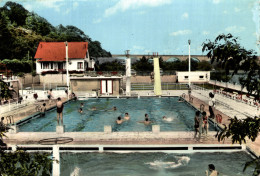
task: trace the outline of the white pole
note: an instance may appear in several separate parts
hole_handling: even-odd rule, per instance
[[[191,64],[190,51],[190,46],[191,40],[188,40],[189,46],[189,87],[190,89],[191,79],[191,73],[190,75],[191,68]]]
[[[59,164],[60,162],[59,146],[55,145],[53,147],[53,155],[54,159],[59,161],[59,162],[53,161],[53,171],[52,175],[55,176],[60,176],[60,164]]]
[[[65,42],[66,48],[66,72],[67,76],[66,74],[67,78],[67,86],[68,90],[67,97],[69,100],[69,77],[68,64],[68,45],[67,41]]]

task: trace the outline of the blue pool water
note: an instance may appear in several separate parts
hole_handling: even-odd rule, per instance
[[[243,171],[244,164],[253,159],[245,152],[223,153],[219,153],[205,153],[183,154],[161,153],[61,153],[61,157],[60,161],[61,165],[61,175],[64,176],[76,175],[85,176],[106,176],[110,175],[117,176],[122,176],[124,175],[131,176],[204,176],[209,164],[214,164],[219,174],[218,176],[251,176],[254,168],[250,167],[244,172]]]
[[[145,125],[142,123],[138,123],[138,121],[143,121],[146,113],[148,114],[154,125],[160,125],[161,131],[193,131],[195,110],[189,105],[184,102],[178,102],[178,97],[168,97],[166,98],[142,98],[138,99],[134,98],[124,99],[90,99],[83,101],[72,101],[66,104],[65,105],[63,113],[64,124],[67,132],[85,131],[90,132],[100,132],[104,130],[104,125],[111,125],[113,131],[152,131],[152,125]],[[19,126],[19,131],[32,131],[36,132],[55,131],[57,122],[56,119],[56,108],[46,113],[45,117],[41,117],[31,120],[26,123]],[[131,119],[118,126],[115,122],[118,116],[124,117],[125,112],[128,112]],[[84,103],[83,114],[79,114],[80,103]],[[166,121],[161,118],[164,116],[171,120]],[[116,111],[112,110],[114,106],[118,107]],[[92,107],[96,107],[98,110],[91,110]]]

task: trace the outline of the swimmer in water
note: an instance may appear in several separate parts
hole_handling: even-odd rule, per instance
[[[115,105],[112,110],[116,111],[117,109]]]
[[[165,121],[169,122],[173,121],[173,117],[168,117],[164,116],[161,118]]]
[[[215,170],[215,166],[213,164],[209,164],[208,166],[208,170],[205,171],[206,176],[218,176],[218,174],[219,174],[217,170]]]
[[[145,123],[143,124],[148,125],[154,122],[152,121],[148,118],[148,114],[145,114],[145,120],[144,121],[140,121],[137,123]]]
[[[122,124],[123,122],[122,118],[120,117],[122,116],[119,116],[116,121],[117,124]]]
[[[84,103],[81,103],[80,106],[81,108],[84,107]]]
[[[97,109],[95,106],[90,109],[93,111],[97,110]]]
[[[78,111],[81,115],[83,113],[83,109],[81,108],[80,107]]]
[[[130,120],[130,117],[128,113],[126,111],[124,118],[124,120]]]
[[[180,97],[179,96],[178,102],[184,102],[184,100]]]

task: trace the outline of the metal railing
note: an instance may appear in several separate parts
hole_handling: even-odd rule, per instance
[[[187,90],[188,88],[188,84],[172,83],[162,83],[161,85],[162,90]],[[135,83],[131,84],[131,89],[132,91],[139,90],[154,90],[154,84],[152,83]]]
[[[123,76],[127,73],[124,71],[86,71],[83,73],[79,73],[71,74],[69,75],[77,77],[84,76],[95,76],[93,77],[98,76]],[[131,74],[133,76],[151,76],[151,71],[132,71]],[[176,72],[174,71],[163,71],[165,72],[160,72],[160,74],[161,76],[166,75],[176,75]]]

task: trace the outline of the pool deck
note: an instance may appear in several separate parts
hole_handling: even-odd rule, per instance
[[[220,142],[215,138],[216,132],[209,132],[208,137],[202,136],[201,141],[194,139],[194,132],[193,131],[189,132],[126,132],[114,132],[110,133],[104,132],[67,132],[60,134],[53,132],[19,132],[15,134],[7,133],[7,137],[3,140],[10,146],[23,144],[26,145],[41,145],[39,141],[52,138],[57,139],[62,137],[71,138],[73,141],[65,145],[132,145],[184,145],[188,145],[192,144],[197,145],[207,145],[212,144],[220,146],[223,145],[233,145],[230,139]],[[21,110],[28,113],[21,113],[21,111],[17,111],[14,116],[14,121],[16,122],[27,117],[32,114],[36,113],[35,105],[31,105]],[[260,156],[260,137],[258,137],[255,142],[247,141],[247,147],[251,149],[256,155]],[[201,103],[205,105],[204,109],[208,114],[208,106],[207,102],[205,102],[193,96],[193,102],[189,102],[199,110]],[[228,122],[229,117],[220,111],[215,109],[215,114],[222,114],[222,124],[228,125],[229,121]],[[46,108],[51,108],[55,107],[55,102],[52,102],[52,104],[47,104]],[[67,101],[66,97],[61,99],[63,102]],[[185,99],[188,101],[188,97],[186,95]]]
[[[253,151],[255,155],[260,156],[260,137],[258,134],[258,136],[254,142],[247,140],[246,146],[252,151]],[[193,96],[192,95],[193,101],[191,102],[189,102],[191,104],[198,109],[200,109],[200,105],[203,104],[204,104],[204,112],[205,110],[207,114],[211,114],[209,112],[209,107],[208,103],[201,100]],[[227,115],[216,109],[214,109],[214,113],[216,114],[220,114],[222,117],[222,123],[220,124],[219,125],[223,127],[223,125],[227,125],[228,127],[229,121],[228,119],[231,118]],[[185,99],[188,102],[189,100],[188,96],[186,94]],[[229,138],[228,140],[230,140]]]
[[[20,132],[16,134],[7,134],[8,138],[4,141],[10,145],[26,144],[30,145],[31,144],[40,144],[42,140],[51,141],[56,139],[69,138],[73,140],[66,145],[74,145],[78,144],[85,145],[83,144],[92,145],[110,144],[119,145],[127,145],[132,144],[136,145],[145,144],[151,144],[155,145],[162,144],[172,144],[170,145],[177,144],[220,144],[214,136],[217,132],[209,132],[207,137],[203,135],[200,142],[194,138],[194,132],[161,132],[157,133],[149,132],[114,132],[110,133],[102,132],[66,132],[62,134],[58,134],[55,132]],[[226,140],[223,144],[231,144],[231,140]]]

